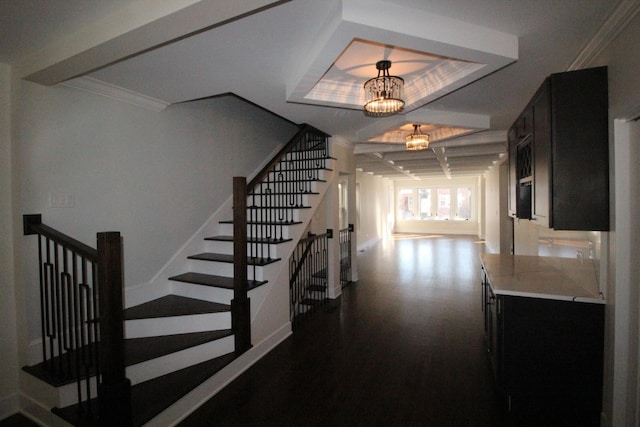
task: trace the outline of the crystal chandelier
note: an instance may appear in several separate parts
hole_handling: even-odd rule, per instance
[[[364,86],[365,96],[365,102],[364,107],[365,115],[375,117],[384,117],[393,115],[402,111],[405,104],[403,97],[404,80],[398,76],[389,76],[389,70],[392,61],[384,60],[376,62],[376,67],[378,71],[378,76],[365,82]]]
[[[420,130],[420,124],[414,124],[413,127],[414,129],[412,133],[406,137],[406,150],[414,151],[427,149],[429,146],[429,134],[423,134]]]

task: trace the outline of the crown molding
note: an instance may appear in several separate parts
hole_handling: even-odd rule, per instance
[[[165,109],[171,103],[151,97],[114,85],[105,82],[91,77],[83,76],[61,83],[61,85],[92,93],[132,105],[159,112]]]
[[[568,68],[568,72],[584,68],[609,45],[609,44],[628,24],[640,10],[640,2],[636,0],[623,0],[608,17],[595,35],[591,40],[580,52]]]

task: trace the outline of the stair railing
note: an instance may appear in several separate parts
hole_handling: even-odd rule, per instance
[[[352,236],[354,229],[354,224],[350,224],[346,228],[339,230],[339,235],[340,268],[340,281],[343,288],[349,285],[351,277],[352,259]]]
[[[272,260],[271,243],[277,243],[288,239],[283,227],[296,223],[294,209],[303,208],[306,196],[313,193],[314,182],[320,180],[321,170],[325,168],[329,153],[328,135],[306,124],[301,126],[296,134],[247,185],[245,177],[234,177],[233,196],[234,250],[234,299],[232,303],[232,326],[235,338],[236,354],[242,354],[251,347],[250,328],[250,303],[247,294],[247,278],[250,272],[250,279],[256,280],[257,265],[261,262]]]
[[[328,240],[334,236],[330,228],[327,232],[319,235],[311,234],[299,241],[289,260],[290,280],[290,320],[294,320],[301,315],[312,311],[326,302],[328,291]]]
[[[125,375],[124,350],[123,295],[123,261],[122,240],[119,232],[102,232],[97,234],[97,249],[92,248],[42,223],[41,214],[23,216],[23,235],[38,235],[38,254],[43,367],[52,376],[58,378],[76,378],[76,387],[79,411],[83,417],[97,417],[106,425],[129,425],[131,420],[130,382]],[[97,409],[92,401],[96,396],[98,404]]]

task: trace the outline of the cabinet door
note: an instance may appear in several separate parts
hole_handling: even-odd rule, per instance
[[[551,119],[549,85],[547,80],[535,95],[532,101],[533,119],[533,147],[534,151],[533,160],[533,195],[532,220],[537,222],[537,224],[546,227],[552,227],[552,222],[550,206],[551,170]]]

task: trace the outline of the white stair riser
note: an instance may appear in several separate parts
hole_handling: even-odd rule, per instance
[[[233,224],[221,223],[219,229],[219,233],[223,235],[233,235]],[[281,230],[277,230],[277,237],[289,238],[289,232],[288,228],[290,227],[289,225],[281,226]],[[252,232],[251,226],[252,225],[248,225],[248,233]],[[273,227],[270,231],[270,233],[274,233]]]
[[[231,263],[212,261],[194,260],[190,260],[187,271],[192,271],[205,274],[209,274],[227,277],[233,277],[233,264]],[[247,271],[247,279],[259,280],[263,280],[263,271],[264,267],[258,265],[255,269],[255,278],[254,275],[254,268],[250,265]]]
[[[231,316],[230,312],[222,312],[220,313],[213,313],[150,319],[127,320],[125,323],[125,334],[126,338],[135,338],[177,334],[193,332],[200,332],[221,329],[231,329]]]
[[[185,297],[229,304],[233,297],[233,290],[187,283],[183,282],[174,282],[174,287],[173,294]]]
[[[269,200],[262,197],[258,197],[252,198],[251,195],[248,199],[248,206],[258,206],[281,207],[297,207],[300,203],[303,206],[311,206],[311,200],[314,196],[318,196],[311,194],[302,194],[304,195],[291,197],[292,196],[277,197],[273,200]]]
[[[300,193],[309,191],[314,192],[318,191],[318,184],[324,182],[320,181],[310,181],[312,182],[298,183],[285,183],[273,182],[263,183],[256,187],[259,193],[264,193],[268,190],[275,192]]]
[[[130,380],[132,385],[138,384],[155,378],[214,358],[234,351],[234,337],[231,336],[206,343],[154,359],[126,367],[126,377]],[[56,388],[58,406],[62,407],[77,404],[77,382],[72,383]],[[90,386],[92,398],[97,396],[97,385],[95,377],[90,377]],[[85,392],[86,382],[82,382],[83,393]]]
[[[311,172],[305,171],[294,170],[288,169],[283,170],[279,170],[270,174],[267,179],[268,181],[285,182],[294,182],[302,180],[317,180],[315,179],[325,180],[327,173],[324,169],[309,171]]]
[[[133,385],[167,374],[189,366],[197,364],[234,351],[234,336],[229,336],[224,338],[206,343],[177,352],[131,366],[126,369],[127,378],[130,379]]]
[[[204,250],[208,252],[233,255],[233,242],[221,241],[207,240],[204,245]],[[256,248],[259,252],[259,254],[261,250],[264,254],[270,253],[272,257],[277,257],[278,245],[273,244],[269,245],[264,244],[248,244],[247,249],[248,253],[252,250],[256,251],[255,245],[260,245]]]

